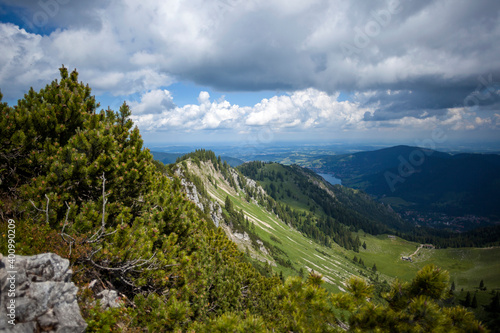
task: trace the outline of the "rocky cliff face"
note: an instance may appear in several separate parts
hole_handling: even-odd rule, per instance
[[[84,332],[87,326],[81,315],[76,297],[77,288],[71,280],[72,272],[69,268],[69,261],[53,253],[47,253],[34,256],[15,256],[15,261],[10,261],[7,257],[0,255],[0,332]]]
[[[178,168],[175,172],[175,175],[181,179],[181,183],[188,199],[193,202],[196,206],[209,215],[216,227],[219,227],[220,223],[223,222],[222,212],[222,208],[218,202],[212,201],[208,198],[203,197],[198,191],[195,185],[187,180],[182,169]],[[213,173],[214,171],[213,165],[210,162],[210,167],[207,166],[207,169],[211,169]],[[188,161],[188,165],[192,166],[191,161]],[[207,164],[203,163],[205,165]]]
[[[254,180],[244,177],[244,188],[240,187],[239,175],[234,169],[230,168],[228,176],[233,178],[236,189],[232,186],[220,170],[210,161],[202,161],[195,163],[190,159],[184,161],[185,165],[177,164],[174,173],[180,180],[188,199],[198,206],[199,208],[210,216],[215,226],[220,227],[224,230],[229,239],[236,243],[239,249],[244,252],[248,252],[251,258],[277,266],[268,250],[264,246],[262,241],[258,240],[255,246],[246,231],[242,233],[234,230],[231,222],[225,221],[222,212],[222,204],[226,194],[237,197],[244,196],[248,187],[258,196],[266,195],[265,190]],[[193,183],[187,180],[186,173],[191,173],[199,178],[203,184],[205,190],[199,191]],[[221,189],[225,193],[222,197],[217,193],[217,189]],[[253,198],[250,199],[253,204],[258,205],[258,202]]]

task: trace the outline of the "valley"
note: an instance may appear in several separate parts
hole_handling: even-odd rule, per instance
[[[316,171],[335,174],[346,186],[362,190],[390,205],[400,213],[411,214],[414,219],[424,225],[446,227],[458,231],[469,230],[480,226],[495,225],[500,219],[500,207],[498,200],[500,193],[500,176],[497,171],[500,167],[500,154],[463,153],[453,154],[415,147],[405,146],[396,146],[387,148],[350,154],[315,156],[308,160],[317,162]]]
[[[363,278],[375,287],[377,298],[397,281],[408,282],[425,266],[431,264],[449,272],[452,285],[446,300],[446,305],[466,305],[479,319],[492,323],[492,313],[487,311],[500,291],[500,249],[499,245],[483,247],[467,247],[465,238],[456,239],[459,248],[429,244],[430,234],[423,234],[421,242],[410,241],[412,229],[415,233],[414,225],[400,218],[386,205],[377,203],[359,191],[328,183],[324,178],[298,166],[287,166],[275,163],[252,162],[241,165],[235,169],[215,158],[215,154],[203,150],[183,156],[183,161],[171,166],[174,170],[180,168],[187,177],[195,180],[199,193],[206,193],[206,199],[196,198],[196,202],[208,201],[217,203],[223,212],[218,225],[262,274],[279,276],[283,279],[295,276],[305,277],[311,272],[320,273],[324,282],[323,287],[332,293],[345,292],[347,281],[353,276]],[[337,236],[328,234],[328,229],[307,229],[307,220],[318,228],[323,218],[334,216],[348,224],[351,209],[360,215],[351,215],[361,221],[368,219],[372,232],[367,232],[360,227],[359,221],[349,225],[342,224],[346,232],[338,243],[331,239]],[[325,200],[343,208],[341,215],[332,215],[329,205],[324,204]],[[303,223],[286,222],[279,216],[288,217],[293,216]],[[343,241],[348,233],[353,243]],[[491,235],[493,243],[498,242],[498,237]],[[430,238],[442,241],[443,235]],[[472,294],[476,300],[476,305],[471,305]],[[317,236],[323,231],[327,237]],[[213,205],[204,203],[205,208]]]
[[[256,181],[242,176],[239,171],[228,167],[235,182],[231,185],[221,171],[221,167],[215,167],[211,160],[204,159],[195,153],[185,157],[183,168],[198,178],[204,189],[198,192],[206,191],[209,200],[216,201],[223,209],[227,198],[231,201],[234,211],[241,211],[248,224],[237,225],[230,221],[220,224],[232,240],[236,242],[240,250],[246,253],[259,265],[272,272],[286,276],[303,275],[312,270],[322,274],[326,283],[324,287],[333,292],[343,291],[345,282],[351,275],[362,276],[376,283],[390,283],[396,279],[408,281],[424,266],[431,263],[449,271],[457,289],[474,290],[478,285],[480,276],[490,290],[500,290],[500,262],[496,259],[500,254],[500,248],[496,246],[484,248],[419,248],[420,243],[406,240],[391,233],[396,229],[403,230],[409,227],[387,211],[380,211],[380,206],[372,202],[373,207],[378,207],[378,213],[386,218],[391,216],[394,220],[388,229],[381,228],[376,234],[368,233],[358,226],[351,230],[352,238],[359,240],[361,246],[355,249],[348,249],[332,241],[327,244],[313,239],[308,235],[282,220],[269,206],[269,196],[316,221],[326,216],[324,210],[313,200],[306,190],[296,188],[291,179],[292,171],[295,176],[302,174],[299,183],[308,182],[309,186],[322,191],[336,191],[337,195],[331,192],[334,197],[343,201],[340,189],[351,191],[343,187],[331,185],[320,178],[306,178],[315,175],[306,170],[274,164],[258,164],[276,176],[276,181],[282,182],[283,186],[277,185],[273,195],[268,194],[271,184],[277,184],[266,177]],[[354,191],[345,203],[338,202],[337,205],[357,207],[353,200],[365,200]],[[403,256],[412,255],[412,262],[401,260]],[[315,211],[313,215],[304,214],[309,210]],[[261,193],[250,197],[249,193]],[[377,221],[372,221],[371,225],[377,225]]]

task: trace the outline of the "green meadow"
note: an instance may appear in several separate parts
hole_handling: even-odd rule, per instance
[[[404,261],[400,257],[412,255],[418,249],[418,244],[398,238],[392,239],[385,235],[373,236],[359,232],[360,240],[366,242],[366,250],[360,247],[360,253],[350,253],[356,255],[364,261],[367,266],[371,266],[376,263],[378,270],[381,274],[390,278],[398,278],[406,281],[412,278],[418,270],[428,264],[434,264],[450,272],[450,280],[455,282],[457,290],[463,289],[472,290],[477,287],[482,279],[486,285],[493,289],[500,289],[500,248],[461,248],[431,249],[421,248],[412,258],[414,262]]]

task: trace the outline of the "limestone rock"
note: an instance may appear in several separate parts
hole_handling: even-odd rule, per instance
[[[250,239],[249,235],[245,232],[243,232],[243,234],[236,232],[233,233],[234,237],[235,237],[246,242],[249,242],[250,240]]]
[[[203,205],[200,199],[200,196],[195,185],[192,183],[183,178],[182,177],[181,182],[183,186],[188,199],[191,201],[199,208],[203,211],[204,209]]]
[[[102,309],[105,310],[109,308],[116,308],[121,306],[122,304],[119,297],[118,293],[114,290],[105,289],[98,293],[96,298],[100,299],[100,304]]]
[[[269,255],[269,253],[267,249],[265,247],[262,241],[261,240],[257,240],[257,244],[259,245],[259,250],[266,255]]]
[[[69,261],[53,253],[46,253],[33,256],[15,256],[13,267],[5,255],[0,261],[0,331],[13,332],[84,332],[87,326],[81,315],[76,297],[77,288],[71,280],[72,272],[69,268]],[[15,305],[15,325],[8,323],[11,319],[8,315],[12,313],[12,309],[8,308],[13,300]]]
[[[211,218],[214,223],[216,227],[219,227],[220,223],[223,222],[222,209],[219,203],[217,202],[210,201],[209,208],[210,206],[210,214]]]

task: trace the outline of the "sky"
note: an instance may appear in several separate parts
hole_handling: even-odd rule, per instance
[[[89,84],[102,107],[116,109],[125,101],[131,108],[133,118],[147,144],[228,143],[319,142],[323,143],[347,141],[419,144],[423,142],[439,144],[490,144],[500,149],[500,0],[372,0],[368,1],[312,0],[191,0],[187,1],[165,0],[0,0],[0,88],[6,102],[12,105],[32,87],[39,89],[59,76],[58,68],[63,64],[70,69],[76,68],[82,81]]]

